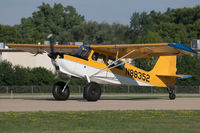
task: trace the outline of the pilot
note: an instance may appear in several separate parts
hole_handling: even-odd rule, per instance
[[[98,53],[94,53],[92,56],[92,59],[96,61],[97,61],[99,53],[98,55]]]

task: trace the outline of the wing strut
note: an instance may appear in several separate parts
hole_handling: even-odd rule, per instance
[[[116,55],[116,59],[118,59],[119,51],[119,50],[118,48]]]
[[[101,69],[97,72],[90,76],[90,77],[95,76],[95,75],[100,73],[104,70],[106,70],[104,69],[110,70],[119,66],[125,63],[123,62],[108,69],[107,68],[116,63],[118,63],[116,62],[122,59],[135,52],[137,49],[135,49],[131,51],[125,55],[115,61],[107,66]],[[138,58],[140,58],[152,53],[152,51],[150,48],[146,48],[150,50],[151,51],[141,56],[134,58],[134,60]],[[118,53],[117,54],[118,56]]]
[[[152,53],[152,51],[150,52],[145,54],[141,56],[136,57],[132,60],[138,59],[136,58],[140,58]],[[112,67],[106,70],[109,70],[117,67],[125,63],[123,62],[119,64]],[[111,65],[117,62],[118,60],[113,63]],[[120,60],[120,59],[119,58],[119,60]],[[108,65],[108,67],[109,67],[109,66]],[[107,68],[107,67],[106,66],[106,68]]]
[[[123,58],[124,58],[129,55],[136,51],[138,49],[135,49],[133,50],[120,58],[116,60],[112,63],[105,67],[101,69],[97,72],[90,76],[91,77],[95,75],[100,73],[101,72],[115,63],[117,63],[117,61],[118,61]],[[110,68],[111,69],[107,69],[109,70],[118,66],[119,64],[115,66]]]

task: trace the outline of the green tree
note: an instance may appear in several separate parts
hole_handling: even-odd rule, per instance
[[[67,32],[65,32],[59,37],[66,38],[65,40],[70,41],[82,41],[86,44],[102,44],[123,43],[127,43],[129,42],[128,33],[129,28],[126,26],[120,24],[114,23],[112,25],[105,23],[99,23],[91,21],[87,22],[85,22],[79,25],[75,26],[70,30]]]
[[[199,85],[200,81],[200,70],[199,72],[200,64],[200,57],[197,55],[192,56],[188,55],[184,56],[182,56],[178,58],[177,67],[177,73],[181,74],[192,75],[192,78],[180,80],[177,80],[177,85]]]
[[[185,43],[189,43],[190,41],[189,42],[187,38],[188,36],[187,31],[185,26],[181,24],[169,23],[160,23],[159,25],[155,25],[154,28],[155,31],[162,37],[165,42],[174,42]]]
[[[193,30],[195,31],[197,39],[198,38],[200,38],[200,15],[198,20],[197,18],[197,21],[195,21]]]
[[[33,68],[31,71],[32,78],[31,79],[31,84],[34,85],[52,85],[54,82],[54,76],[51,71],[48,70],[44,68],[40,67],[36,68]]]
[[[13,75],[14,77],[14,72],[12,64],[6,61],[4,61],[0,63],[0,85],[13,85],[14,81],[13,79],[14,79]]]
[[[26,18],[22,18],[21,20],[21,24],[19,27],[21,34],[22,37],[26,43],[34,43],[41,42],[45,40],[46,40],[47,35],[51,33],[55,36],[54,39],[61,33],[67,31],[73,27],[73,26],[81,24],[84,20],[84,17],[80,15],[77,13],[75,8],[71,6],[67,6],[65,7],[61,4],[56,4],[56,2],[52,8],[49,4],[47,4],[43,3],[42,5],[37,8],[40,10],[32,13],[32,17]],[[60,41],[62,40],[58,40],[56,41]]]
[[[156,32],[149,31],[146,33],[147,34],[143,36],[138,38],[136,42],[137,43],[162,43],[163,41],[162,37]]]
[[[0,23],[0,41],[3,42],[18,42],[19,41],[19,37],[20,37],[19,33],[17,29],[17,26],[2,25]]]
[[[130,20],[130,30],[131,38],[133,42],[137,42],[136,41],[138,37],[142,37],[148,30],[151,30],[153,22],[151,16],[145,12],[140,13],[136,12],[134,12],[131,17]]]
[[[29,85],[32,83],[30,83],[32,76],[30,72],[31,72],[30,68],[25,68],[21,66],[14,66],[13,68],[14,72],[13,79],[13,85],[23,85],[21,86],[25,85]]]

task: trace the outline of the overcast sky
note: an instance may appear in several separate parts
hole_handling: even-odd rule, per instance
[[[148,12],[152,10],[160,11],[162,12],[166,11],[167,8],[174,8],[193,7],[197,5],[200,5],[200,0],[0,0],[0,24],[9,25],[20,24],[20,21],[22,17],[28,17],[32,16],[32,12],[37,11],[37,7],[42,4],[42,2],[48,3],[52,5],[55,3],[60,3],[64,5],[64,6],[71,5],[76,8],[79,14],[84,15],[86,20],[90,20],[100,22],[107,22],[111,24],[114,22],[117,22],[123,24],[129,24],[132,13],[138,11],[136,12],[141,12],[145,11]]]

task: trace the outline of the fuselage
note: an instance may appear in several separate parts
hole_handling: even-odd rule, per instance
[[[60,73],[79,78],[87,80],[89,77],[89,82],[95,82],[101,84],[114,84],[123,85],[144,86],[156,86],[165,87],[169,85],[154,73],[151,71],[146,71],[136,67],[128,63],[126,63],[122,60],[117,61],[111,56],[96,51],[90,50],[89,53],[84,53],[88,55],[87,56],[81,57],[82,56],[64,54],[62,59],[58,56],[55,60],[55,65],[56,65],[58,69],[56,70],[60,72]],[[95,58],[94,57],[95,53],[100,58],[99,60]],[[110,66],[111,63],[115,63],[111,65]]]

